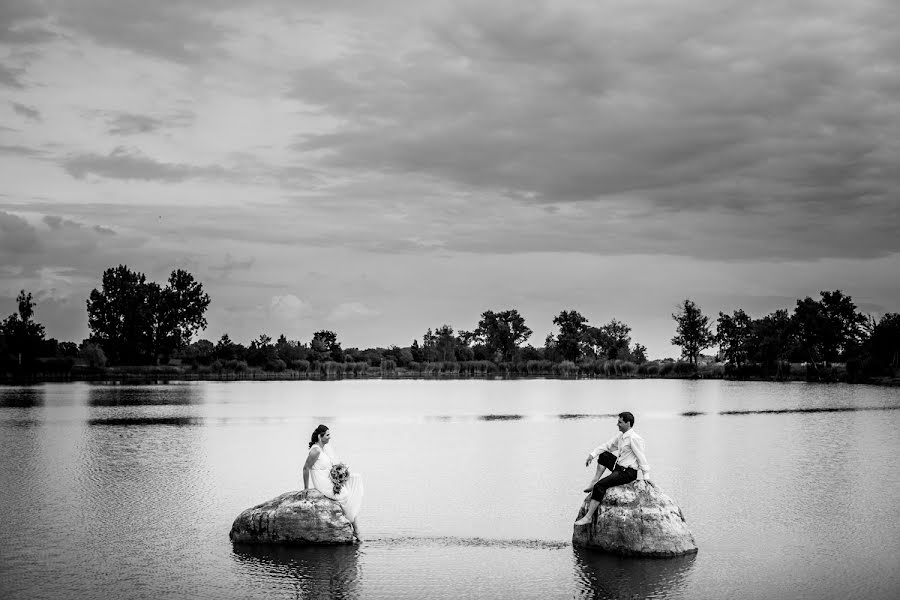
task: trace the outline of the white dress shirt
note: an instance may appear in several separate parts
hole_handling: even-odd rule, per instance
[[[595,448],[589,455],[595,458],[604,451],[609,451],[617,455],[617,465],[629,468],[641,469],[646,479],[650,470],[644,453],[645,444],[644,439],[631,428],[624,433],[620,433],[605,443]]]

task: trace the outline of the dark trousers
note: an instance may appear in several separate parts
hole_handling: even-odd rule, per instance
[[[636,469],[623,467],[615,464],[617,459],[615,455],[607,451],[598,456],[598,462],[611,471],[611,474],[599,480],[593,487],[591,495],[592,500],[602,502],[608,488],[629,483],[637,479],[637,473]]]

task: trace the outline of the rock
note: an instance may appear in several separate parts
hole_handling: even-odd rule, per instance
[[[595,514],[591,525],[574,527],[573,545],[601,549],[608,552],[623,555],[657,557],[671,557],[694,553],[698,550],[693,537],[686,524],[680,509],[670,497],[660,491],[655,485],[640,480],[621,486],[616,486],[608,489],[602,503]],[[586,512],[590,499],[588,495],[576,518],[581,518]]]
[[[243,511],[234,521],[229,536],[233,543],[298,544],[337,544],[352,543],[354,539],[351,523],[344,517],[341,507],[337,502],[326,497],[319,490],[309,490],[288,492],[261,504]]]

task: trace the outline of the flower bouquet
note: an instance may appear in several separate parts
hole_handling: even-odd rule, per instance
[[[333,491],[335,495],[339,494],[343,486],[346,482],[350,475],[349,468],[343,463],[338,463],[333,465],[330,471],[330,478],[333,484]]]

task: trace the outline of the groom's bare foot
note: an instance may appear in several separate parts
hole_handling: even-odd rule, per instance
[[[586,516],[579,520],[575,521],[574,526],[582,526],[587,525],[591,523],[591,517]]]

